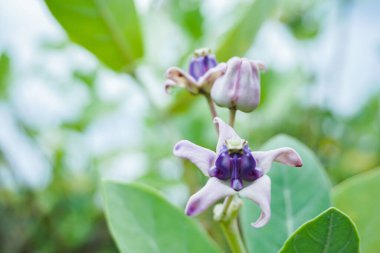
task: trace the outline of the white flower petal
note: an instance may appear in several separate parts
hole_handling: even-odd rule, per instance
[[[166,71],[166,75],[167,79],[172,81],[172,83],[171,84],[175,83],[178,87],[186,88],[189,92],[196,94],[199,92],[199,88],[198,84],[194,78],[190,75],[184,71],[176,67],[171,67]],[[170,82],[166,81],[165,85],[169,83]],[[174,85],[170,85],[173,86],[175,86]]]
[[[210,150],[197,145],[191,142],[186,140],[182,140],[177,143],[174,147],[173,152],[174,155],[182,158],[190,160],[193,163],[200,169],[205,176],[209,177],[208,171],[212,166],[216,157],[215,153],[214,152]]]
[[[232,127],[227,124],[222,120],[220,118],[216,117],[215,119],[214,117],[214,123],[217,124],[217,125],[219,129],[219,135],[216,152],[218,153],[222,147],[225,142],[225,140],[231,139],[235,139],[240,138]]]
[[[230,80],[236,80],[236,72],[239,67],[241,62],[240,58],[236,57],[231,57],[233,58],[229,59],[226,65],[225,73],[215,81],[211,91],[211,96],[214,102],[218,105],[222,107],[230,108],[234,107],[233,101],[232,97],[234,96],[234,88],[235,82]]]
[[[279,162],[283,164],[295,167],[301,167],[302,165],[302,161],[299,155],[294,149],[287,147],[282,147],[284,148],[273,149],[275,150],[263,151],[258,151],[252,152],[252,154],[255,159],[257,163],[257,167],[261,168],[264,172],[264,173],[268,173],[271,167],[273,161]]]
[[[178,87],[177,83],[170,79],[166,79],[164,83],[165,90],[168,94],[170,92],[171,88],[176,87]]]
[[[208,181],[204,187],[196,193],[192,195],[188,202],[186,207],[185,212],[188,216],[192,216],[197,215],[207,209],[211,205],[215,203],[218,200],[224,197],[235,194],[236,192],[228,186],[222,183],[218,178],[212,177]]]
[[[271,181],[268,175],[264,175],[255,181],[249,186],[241,190],[239,193],[240,196],[245,197],[251,200],[257,204],[261,209],[261,213],[259,217],[256,222],[251,224],[252,226],[257,228],[261,227],[265,225],[269,222],[271,214],[270,204],[271,196]]]
[[[260,102],[260,76],[259,71],[257,67],[254,63],[247,59],[243,58],[241,62],[239,76],[239,81],[234,88],[234,93],[232,99],[237,109],[246,112],[250,112],[256,108]]]
[[[213,68],[209,69],[198,81],[199,85],[206,93],[210,93],[210,91],[216,79],[220,77],[223,73],[224,74],[227,68],[227,66],[225,63],[221,63],[219,64]]]

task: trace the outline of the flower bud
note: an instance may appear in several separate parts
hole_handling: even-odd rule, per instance
[[[176,67],[172,67],[168,69],[166,73],[165,90],[167,91],[173,87],[178,87],[185,88],[191,93],[195,95],[200,94],[209,96],[212,86],[217,78],[224,74],[226,67],[226,63],[216,64],[215,56],[211,54],[211,49],[199,49],[194,52],[194,56],[191,60],[188,73]]]
[[[217,79],[214,84],[211,91],[211,97],[217,105],[235,110],[239,110],[245,112],[251,112],[257,107],[260,101],[260,75],[259,70],[264,68],[263,64],[244,58],[232,57],[227,63],[227,68],[224,74]]]
[[[191,60],[189,68],[189,73],[195,80],[199,80],[199,78],[203,76],[208,70],[216,66],[217,64],[216,60],[214,55],[211,54],[211,49],[205,48],[201,48],[203,49],[198,49],[194,51],[194,55],[192,59]]]

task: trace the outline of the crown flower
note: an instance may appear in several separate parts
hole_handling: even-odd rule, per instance
[[[197,166],[205,176],[209,178],[205,186],[196,193],[190,197],[186,207],[185,213],[190,216],[197,215],[222,198],[234,195],[238,195],[249,199],[256,203],[261,209],[261,214],[257,221],[251,225],[257,227],[261,227],[268,223],[271,215],[270,205],[271,193],[271,180],[267,174],[271,167],[273,161],[282,163],[289,166],[298,167],[302,167],[302,161],[299,155],[294,149],[287,147],[266,151],[257,151],[251,152],[246,141],[240,138],[232,127],[223,122],[221,119],[216,117],[213,122],[219,126],[219,137],[216,149],[216,153],[186,140],[179,141],[174,147],[173,152],[176,156],[189,160]]]

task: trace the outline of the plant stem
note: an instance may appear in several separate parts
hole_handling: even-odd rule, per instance
[[[223,203],[223,208],[221,212],[221,221],[224,221],[222,220],[226,219],[226,217],[228,210],[232,202],[233,198],[233,195],[232,197],[231,195],[226,197]]]
[[[218,116],[216,110],[215,106],[212,100],[210,95],[206,94],[204,95],[207,101],[211,114],[213,119]],[[217,133],[219,133],[219,129],[217,125],[215,125],[215,126]]]
[[[229,221],[222,221],[220,222],[223,232],[227,239],[229,245],[233,253],[247,253],[247,251],[245,248],[240,232],[237,220],[235,217],[234,219],[233,219]]]
[[[247,251],[245,248],[240,231],[237,217],[242,203],[240,199],[235,196],[226,197],[221,210],[214,208],[214,219],[220,223],[222,230],[233,253],[246,253]]]
[[[212,100],[210,95],[207,95],[205,94],[206,99],[208,103],[208,107],[209,106],[212,117],[214,118],[218,116],[216,111],[215,106]]]
[[[236,110],[232,109],[230,109],[230,114],[229,123],[232,128],[234,128],[235,119],[236,115]]]

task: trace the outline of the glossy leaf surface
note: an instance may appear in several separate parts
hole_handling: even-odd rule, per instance
[[[206,233],[200,229],[193,219],[186,217],[182,211],[174,207],[152,189],[136,184],[125,184],[108,181],[103,182],[103,194],[108,225],[115,241],[120,251],[124,253],[135,253],[158,252],[173,253],[184,252],[193,253],[206,252],[215,253],[220,252],[216,245],[211,241]]]
[[[323,168],[311,150],[298,141],[290,137],[283,135],[272,138],[259,150],[268,150],[283,147],[290,147],[295,149],[299,154],[303,161],[303,166],[300,168],[291,167],[274,162],[269,173],[272,183],[271,197],[272,195],[271,206],[272,214],[270,222],[262,228],[258,229],[251,227],[250,223],[258,217],[260,212],[259,208],[252,202],[245,200],[242,210],[241,221],[246,242],[250,252],[258,252],[275,253],[280,249],[287,238],[300,226],[305,222],[313,218],[331,205],[329,192],[331,187],[329,180],[326,175]]]
[[[369,172],[355,176],[334,187],[333,192],[333,201],[334,205],[349,215],[357,226],[361,239],[361,253],[370,253],[379,251],[380,247],[379,232],[380,234],[380,198],[379,200],[380,193],[380,189],[379,185],[380,181],[380,168]]]
[[[46,3],[51,12],[65,30],[70,38],[75,42],[86,48],[95,55],[108,66],[117,71],[132,71],[135,60],[143,56],[143,45],[138,16],[133,0],[69,0],[65,1],[55,0],[46,0]]]
[[[359,238],[355,226],[350,218],[335,208],[330,208],[314,219],[304,224],[288,239],[279,253],[295,253],[299,252],[318,253],[355,253],[359,252]]]

